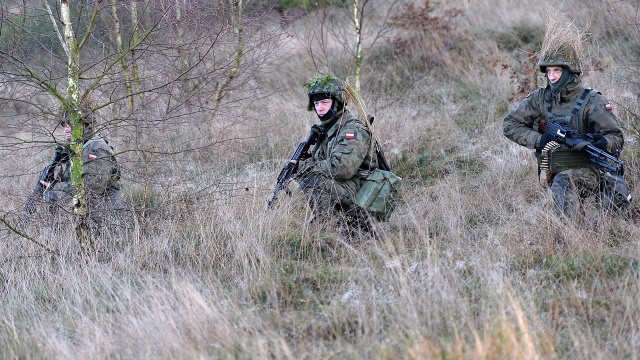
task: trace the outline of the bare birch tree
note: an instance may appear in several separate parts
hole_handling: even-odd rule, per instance
[[[307,22],[299,27],[294,24],[295,31],[306,35],[302,37],[306,42],[306,47],[318,73],[325,73],[329,72],[348,76],[353,74],[356,90],[360,90],[362,76],[372,76],[366,72],[366,59],[369,54],[385,37],[391,28],[387,25],[390,14],[399,6],[400,0],[387,1],[377,0],[350,0],[345,8],[337,7],[327,2],[321,2],[319,7],[311,11],[315,13],[316,20],[311,25]]]
[[[0,41],[0,112],[10,120],[0,134],[3,140],[0,149],[16,156],[31,154],[34,148],[44,151],[60,136],[54,134],[58,109],[63,108],[69,112],[73,128],[70,148],[75,156],[73,161],[74,213],[78,240],[84,249],[91,248],[92,234],[86,221],[81,155],[83,135],[81,102],[90,95],[95,100],[94,115],[100,119],[96,131],[109,134],[110,143],[116,145],[124,179],[129,183],[132,204],[139,210],[191,198],[202,199],[204,194],[234,188],[233,183],[212,186],[211,181],[198,178],[208,176],[197,169],[218,160],[227,162],[239,139],[255,136],[245,129],[255,128],[236,106],[251,97],[261,62],[271,54],[266,48],[276,45],[270,40],[279,34],[266,32],[260,25],[260,17],[267,13],[260,3],[241,1],[212,3],[204,0],[188,1],[74,1],[70,0],[21,2],[10,0],[1,4],[3,10],[2,37]],[[35,170],[25,170],[23,177],[33,179]],[[140,220],[151,214],[144,210]],[[168,216],[175,216],[175,211],[167,210]],[[182,161],[184,157],[191,157],[189,162]]]
[[[65,106],[69,114],[69,120],[71,124],[72,134],[70,147],[71,155],[72,183],[76,191],[73,198],[73,211],[77,218],[76,233],[81,247],[85,250],[89,249],[92,245],[86,200],[86,190],[82,175],[82,150],[85,128],[80,105],[80,52],[86,38],[78,42],[72,25],[70,8],[68,0],[60,0],[60,12],[64,38],[64,46],[67,55],[68,77],[67,95]],[[96,2],[86,33],[88,37],[90,33],[100,2]]]

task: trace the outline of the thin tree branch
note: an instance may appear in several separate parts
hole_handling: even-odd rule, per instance
[[[31,237],[22,231],[15,227],[4,217],[3,216],[0,220],[1,221],[3,222],[8,229],[19,236],[32,242],[41,247],[47,251],[52,253],[59,256],[58,252],[50,248],[44,244]]]
[[[45,0],[44,3],[45,5],[55,31],[59,39],[59,40],[63,47],[66,54],[68,55],[68,48],[65,43],[62,35],[59,30],[56,20],[53,15],[52,11],[48,3],[49,2]]]

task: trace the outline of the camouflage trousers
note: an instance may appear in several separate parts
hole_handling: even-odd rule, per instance
[[[113,189],[104,194],[93,194],[89,192],[86,197],[88,214],[91,221],[97,225],[122,225],[122,223],[128,221],[129,214],[129,210],[125,200],[120,191]],[[63,222],[66,215],[71,215],[72,200],[74,193],[64,188],[56,188],[52,190],[45,192],[44,199],[50,216],[54,219],[62,219]]]
[[[571,169],[563,171],[555,175],[551,184],[552,195],[554,203],[555,214],[560,217],[572,217],[576,215],[582,200],[600,192],[600,176],[596,171],[588,168],[582,168],[578,169]]]
[[[359,183],[357,179],[345,181],[337,181],[329,178],[321,174],[315,173],[309,173],[299,181],[300,188],[307,197],[313,209],[320,214],[328,214],[337,211],[347,211],[353,207],[355,197]]]
[[[366,232],[372,232],[374,225],[370,216],[366,211],[354,203],[355,196],[360,186],[360,179],[356,178],[345,181],[337,181],[317,173],[310,173],[298,180],[300,188],[305,195],[314,213],[316,220],[338,220],[338,222],[352,229],[357,229]]]

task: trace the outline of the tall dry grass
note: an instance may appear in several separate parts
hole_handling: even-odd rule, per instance
[[[267,132],[246,146],[264,153],[230,152],[218,158],[182,162],[201,173],[198,182],[226,180],[233,186],[201,196],[189,192],[202,184],[188,184],[165,191],[158,184],[152,191],[162,205],[123,229],[104,229],[96,239],[95,256],[82,256],[70,228],[42,228],[36,239],[58,252],[52,255],[34,243],[5,232],[0,243],[0,358],[291,358],[455,358],[529,359],[548,358],[637,358],[640,354],[640,335],[638,226],[632,220],[589,207],[589,216],[575,223],[564,224],[553,217],[550,194],[537,183],[534,155],[502,137],[502,122],[515,81],[486,63],[485,53],[502,51],[508,57],[519,55],[502,50],[490,34],[511,34],[523,25],[542,26],[542,9],[530,2],[467,1],[461,31],[467,30],[474,46],[471,57],[450,57],[445,66],[432,69],[407,92],[397,82],[383,85],[407,96],[383,96],[365,88],[364,97],[376,117],[375,126],[395,170],[404,177],[403,204],[382,227],[383,240],[344,239],[335,228],[307,228],[311,215],[299,191],[280,199],[272,211],[263,213],[278,171],[315,119],[306,114],[303,81],[316,73],[305,64],[307,54],[290,41],[286,60],[274,59],[279,70],[292,76],[258,77],[264,89],[278,89],[265,98],[257,97],[242,113],[259,120]],[[632,90],[603,73],[593,72],[588,81],[596,82],[609,97]],[[19,211],[22,199],[12,191],[11,178],[2,178],[3,208]],[[629,181],[637,184],[636,143],[628,142]],[[7,155],[0,160],[5,172],[26,165]],[[133,202],[141,186],[132,179],[125,182],[125,192]],[[623,46],[609,41],[607,53],[614,60]],[[582,1],[565,1],[563,6],[587,12]],[[614,13],[607,19],[598,14],[603,26],[618,21]],[[596,213],[602,220],[595,226],[590,221]]]

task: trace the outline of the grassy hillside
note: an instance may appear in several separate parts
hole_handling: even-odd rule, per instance
[[[539,186],[533,154],[502,136],[502,120],[507,111],[530,90],[545,83],[525,53],[538,50],[544,32],[545,6],[528,1],[457,1],[460,15],[435,23],[426,37],[410,29],[390,27],[380,41],[371,40],[382,25],[388,1],[370,16],[371,26],[366,29],[362,92],[394,170],[404,179],[403,203],[382,227],[383,240],[345,239],[332,228],[306,229],[311,215],[299,193],[280,198],[273,211],[263,214],[279,169],[315,120],[306,110],[304,82],[317,73],[330,70],[344,79],[352,75],[352,57],[336,38],[328,37],[324,49],[311,40],[317,33],[321,10],[288,19],[261,72],[247,80],[249,92],[235,95],[238,104],[192,137],[191,124],[156,130],[170,133],[172,146],[215,138],[221,145],[145,163],[135,157],[132,139],[114,139],[125,169],[123,192],[139,211],[126,230],[106,229],[96,239],[96,255],[81,255],[70,226],[40,227],[35,239],[57,253],[5,231],[0,241],[0,358],[307,358],[447,359],[486,358],[637,358],[640,354],[639,228],[633,218],[624,214],[607,214],[587,203],[588,214],[598,214],[602,222],[594,227],[588,220],[566,225],[553,217],[550,191]],[[625,131],[627,178],[639,199],[638,99],[640,32],[629,24],[638,5],[631,1],[614,2],[567,0],[561,10],[577,16],[576,23],[592,33],[588,45],[591,51],[585,83],[599,90],[611,101]],[[49,154],[3,149],[1,189],[6,218],[19,213],[38,166]],[[331,9],[328,26],[349,26],[343,8]],[[411,44],[413,51],[403,53],[399,44]]]

